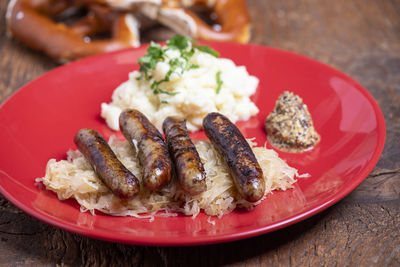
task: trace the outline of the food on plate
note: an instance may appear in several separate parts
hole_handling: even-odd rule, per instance
[[[119,120],[120,127],[124,136],[132,146],[139,158],[139,161],[142,168],[142,180],[145,187],[150,190],[158,190],[170,182],[171,178],[172,166],[167,147],[161,134],[142,113],[133,109],[131,110],[126,110],[121,113]]]
[[[133,108],[140,110],[160,131],[164,120],[167,116],[178,116],[184,118],[187,122],[188,131],[196,131],[202,128],[202,120],[209,112],[219,112],[225,115],[234,123],[239,120],[246,120],[260,111],[249,98],[255,93],[258,85],[258,79],[248,74],[244,66],[236,66],[230,59],[218,58],[218,53],[207,46],[200,46],[184,36],[178,35],[169,40],[164,47],[155,43],[151,43],[145,55],[138,60],[140,71],[134,71],[129,74],[129,80],[121,84],[113,93],[111,103],[101,103],[101,115],[111,129],[119,130],[118,118],[122,110]]]
[[[265,127],[267,134],[268,141],[274,146],[282,150],[292,152],[302,152],[313,148],[320,140],[320,136],[315,130],[311,116],[306,105],[305,105],[300,97],[291,92],[286,91],[279,96],[274,109],[268,116],[265,122]]]
[[[250,23],[245,0],[171,0],[167,1],[155,0],[44,0],[37,1],[32,0],[11,0],[8,6],[6,17],[9,31],[13,36],[32,48],[43,52],[60,62],[68,61],[89,55],[130,47],[136,47],[140,45],[140,32],[156,23],[160,23],[179,33],[189,36],[196,39],[223,41],[232,41],[246,43],[250,37]],[[210,26],[192,11],[193,6],[197,9],[200,5],[210,11],[210,17],[214,17],[216,24]],[[105,39],[106,33],[110,33],[111,38]]]
[[[204,118],[203,125],[204,130],[207,136],[216,149],[222,156],[226,162],[239,193],[246,201],[255,202],[261,199],[265,193],[265,184],[262,170],[250,146],[239,130],[228,118],[221,114],[213,112],[209,114]]]
[[[122,199],[131,199],[138,194],[140,187],[139,181],[118,159],[103,137],[97,132],[91,129],[81,129],[75,136],[74,141],[79,150],[86,158],[101,181],[117,196]]]
[[[134,16],[131,14],[114,11],[105,6],[94,3],[84,5],[84,1],[76,0],[71,1],[65,0],[56,1],[48,0],[35,1],[33,0],[11,0],[8,6],[6,17],[9,31],[12,35],[31,48],[41,51],[45,53],[58,61],[63,62],[72,60],[89,55],[125,48],[139,46],[138,23]],[[52,19],[56,17],[64,17],[71,13],[72,9],[79,10],[83,8],[87,8],[87,14],[68,27],[68,19],[56,22]],[[94,40],[90,37],[108,32],[112,33],[110,39]]]
[[[207,188],[205,171],[199,155],[188,133],[185,120],[175,117],[167,117],[163,124],[163,130],[171,157],[174,162],[176,177],[182,188],[187,192],[194,195],[204,192]]]
[[[110,191],[101,181],[81,152],[72,150],[67,152],[68,158],[63,160],[50,159],[46,167],[45,177],[36,179],[37,182],[42,182],[48,190],[55,192],[60,200],[75,198],[80,205],[82,212],[89,211],[94,215],[96,210],[115,216],[132,216],[144,218],[154,218],[154,216],[176,216],[178,211],[188,215],[196,216],[202,209],[206,215],[217,216],[223,216],[238,207],[250,209],[261,202],[249,203],[239,194],[231,177],[229,169],[221,156],[210,142],[195,140],[194,143],[204,165],[207,177],[207,190],[197,195],[192,195],[183,190],[178,182],[174,179],[159,191],[151,191],[143,188],[136,197],[128,201],[122,200]],[[266,188],[265,195],[274,190],[285,190],[291,188],[292,184],[296,182],[297,170],[287,165],[278,155],[275,151],[261,147],[256,147],[252,141],[248,139],[262,170]],[[109,141],[110,146],[120,161],[142,182],[142,173],[139,161],[128,141],[119,140],[112,136]]]

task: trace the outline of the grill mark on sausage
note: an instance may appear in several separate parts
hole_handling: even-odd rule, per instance
[[[88,161],[98,176],[109,189],[116,195],[122,199],[129,200],[139,193],[140,187],[139,181],[118,159],[104,138],[97,132],[91,129],[80,129],[74,137],[75,144]]]
[[[203,121],[203,127],[206,134],[214,146],[224,159],[229,168],[237,189],[243,198],[250,202],[255,202],[259,200],[264,196],[265,190],[265,184],[262,170],[250,146],[239,130],[228,118],[221,114],[214,112],[206,116]]]
[[[197,150],[190,137],[186,125],[186,121],[182,119],[173,117],[167,117],[163,124],[163,129],[170,154],[173,160],[177,177],[183,189],[193,195],[206,191],[207,187],[206,182],[206,176],[204,168]]]
[[[142,167],[143,177],[143,182],[145,187],[150,190],[159,190],[163,186],[169,183],[171,179],[171,170],[172,166],[167,147],[161,134],[157,129],[143,114],[136,110],[132,109],[133,110],[126,110],[122,112],[119,118],[120,127],[123,134],[135,150],[139,158],[139,161]],[[137,145],[134,144],[135,141]]]

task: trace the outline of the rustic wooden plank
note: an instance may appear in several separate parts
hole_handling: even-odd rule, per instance
[[[400,242],[400,235],[397,228],[400,219],[398,213],[391,214],[388,208],[381,208],[373,204],[363,205],[356,205],[343,203],[303,222],[282,230],[266,235],[238,242],[198,248],[181,248],[180,258],[176,258],[176,249],[171,248],[167,249],[169,262],[174,266],[190,266],[197,263],[195,259],[203,260],[197,266],[222,265],[239,266],[257,264],[265,266],[320,266],[324,265],[351,266],[357,266],[363,263],[381,262],[386,264],[399,262],[399,257],[394,255],[388,256],[397,252],[391,249],[391,241]],[[354,212],[360,219],[354,220],[345,214]],[[377,222],[376,217],[387,216],[387,220]],[[390,205],[398,205],[397,202]],[[202,258],[202,254],[208,256]]]
[[[339,0],[335,1],[321,0],[254,1],[249,0],[248,4],[253,23],[251,42],[280,48],[308,56],[338,68],[358,80],[376,99],[384,114],[387,128],[387,142],[382,156],[375,169],[359,187],[342,201],[325,211],[293,226],[268,234],[236,242],[206,246],[169,248],[133,246],[100,241],[66,232],[40,222],[22,212],[0,196],[0,266],[53,266],[57,265],[74,266],[124,266],[128,265],[149,266],[216,266],[225,265],[240,266],[244,265],[283,266],[322,266],[400,266],[400,115],[400,1],[394,0]],[[24,84],[58,65],[43,55],[27,48],[14,39],[6,38],[4,17],[7,1],[0,1],[0,52],[0,103]],[[143,41],[168,38],[172,33],[157,27],[143,37]]]
[[[400,236],[398,225],[400,225],[399,200],[379,203],[351,203],[343,202],[309,219],[282,230],[250,239],[223,244],[197,247],[165,248],[132,246],[99,241],[62,231],[37,221],[25,214],[3,212],[0,218],[0,232],[1,236],[0,247],[0,265],[9,266],[10,262],[19,265],[41,264],[45,265],[55,263],[74,266],[78,265],[91,266],[95,265],[114,266],[122,266],[130,263],[134,265],[209,266],[231,265],[236,266],[262,263],[268,266],[287,265],[301,266],[308,265],[324,265],[353,266],[363,264],[367,265],[374,263],[389,266],[400,262],[399,252]]]

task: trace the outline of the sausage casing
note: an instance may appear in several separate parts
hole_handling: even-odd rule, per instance
[[[237,189],[242,197],[249,202],[255,202],[259,200],[264,196],[265,190],[265,184],[262,170],[250,146],[239,130],[228,118],[221,114],[215,112],[207,115],[203,121],[203,127],[206,134],[217,150],[225,160],[229,168]]]
[[[139,193],[140,187],[139,181],[117,158],[115,154],[111,149],[105,139],[97,132],[91,129],[80,129],[74,137],[74,141],[77,147],[90,163],[92,167],[104,184],[116,195],[122,199],[130,199]]]
[[[167,117],[163,123],[163,129],[170,154],[175,166],[175,171],[179,182],[184,190],[193,195],[203,192],[207,189],[206,180],[206,176],[204,168],[197,150],[188,133],[185,120],[173,117]]]
[[[153,124],[140,112],[134,109],[132,110],[126,110],[121,113],[119,119],[120,128],[125,137],[133,147],[138,155],[141,166],[142,164],[143,178],[143,183],[146,188],[150,190],[157,190],[171,181],[172,166],[167,147],[161,134]]]

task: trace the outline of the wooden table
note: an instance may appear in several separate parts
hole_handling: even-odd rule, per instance
[[[386,121],[387,139],[384,151],[375,169],[359,187],[341,201],[327,210],[304,221],[278,231],[249,239],[223,244],[195,247],[148,247],[125,245],[99,241],[60,230],[36,220],[22,212],[0,196],[0,266],[102,265],[107,266],[138,265],[145,266],[209,266],[213,265],[314,266],[372,266],[400,266],[400,92],[400,0],[317,0],[253,1],[249,0],[248,5],[253,22],[251,43],[276,47],[305,55],[335,67],[356,79],[375,97],[383,112]],[[0,103],[26,83],[58,66],[45,56],[28,49],[17,41],[6,37],[6,32],[4,16],[8,1],[0,1]]]

